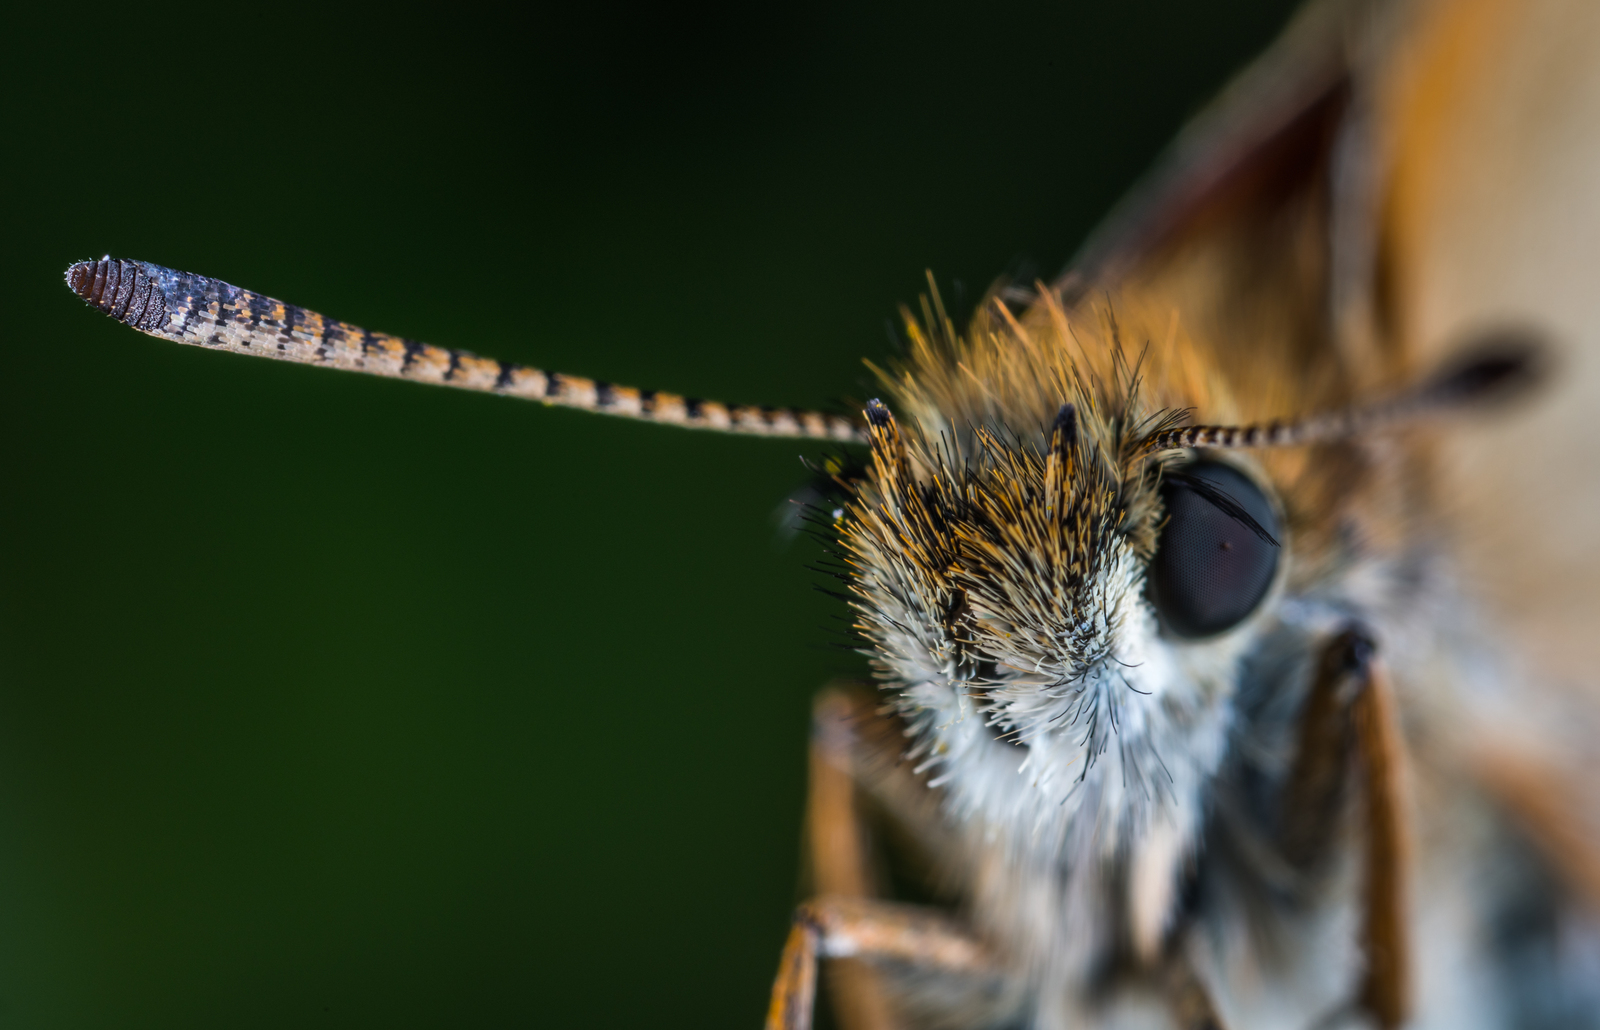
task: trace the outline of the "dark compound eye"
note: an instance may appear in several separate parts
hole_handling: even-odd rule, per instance
[[[1164,474],[1162,490],[1167,519],[1147,574],[1149,595],[1167,630],[1180,637],[1193,638],[1215,635],[1237,625],[1255,610],[1270,588],[1279,558],[1277,518],[1266,496],[1248,477],[1226,464],[1199,461]]]

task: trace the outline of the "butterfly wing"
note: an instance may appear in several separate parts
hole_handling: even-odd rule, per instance
[[[1384,109],[1395,144],[1381,226],[1393,284],[1392,331],[1419,363],[1435,363],[1463,338],[1502,325],[1530,326],[1548,337],[1555,374],[1534,405],[1462,428],[1443,441],[1444,496],[1457,522],[1465,571],[1493,624],[1515,642],[1535,681],[1595,685],[1600,664],[1600,525],[1600,454],[1585,440],[1593,411],[1600,410],[1600,25],[1600,8],[1567,0],[1477,0],[1430,10],[1391,72]]]

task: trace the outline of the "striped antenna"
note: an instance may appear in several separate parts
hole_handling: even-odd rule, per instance
[[[107,257],[73,264],[66,272],[66,283],[88,304],[143,333],[178,343],[523,398],[556,405],[686,427],[755,435],[867,442],[865,431],[842,417],[792,409],[731,405],[627,387],[475,356],[467,352],[373,332],[212,279],[151,264]]]
[[[1146,453],[1185,448],[1245,448],[1294,446],[1356,436],[1452,408],[1496,400],[1528,387],[1541,377],[1541,343],[1529,333],[1507,330],[1479,339],[1468,357],[1414,388],[1384,401],[1286,423],[1282,422],[1236,426],[1199,425],[1168,429],[1152,433],[1142,445]]]

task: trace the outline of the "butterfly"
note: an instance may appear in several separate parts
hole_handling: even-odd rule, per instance
[[[809,1026],[819,961],[829,961],[831,998],[844,1024],[1280,1026],[1544,1024],[1596,1011],[1579,961],[1594,929],[1580,902],[1600,879],[1557,743],[1581,719],[1557,649],[1519,667],[1523,641],[1551,623],[1508,620],[1499,646],[1478,629],[1495,607],[1460,591],[1482,559],[1447,537],[1521,476],[1538,508],[1592,512],[1555,503],[1551,440],[1580,438],[1575,424],[1496,464],[1487,402],[1529,379],[1586,302],[1583,289],[1505,274],[1506,253],[1563,181],[1583,107],[1552,102],[1549,83],[1580,82],[1594,32],[1563,34],[1559,4],[1529,12],[1483,3],[1312,7],[1183,134],[1166,160],[1056,281],[999,285],[959,328],[935,288],[903,320],[908,353],[878,371],[882,395],[853,416],[721,403],[625,387],[367,331],[209,278],[111,257],[72,266],[67,283],[87,302],[135,328],[176,342],[428,382],[693,428],[826,441],[857,457],[823,467],[838,501],[811,512],[877,681],[871,692],[829,691],[817,703],[808,825],[818,895],[798,910],[773,993],[769,1027]],[[1540,269],[1595,267],[1556,222],[1529,258]],[[885,897],[907,875],[924,885],[929,904]]]

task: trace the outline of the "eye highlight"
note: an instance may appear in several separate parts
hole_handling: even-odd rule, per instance
[[[1279,558],[1277,515],[1262,490],[1244,474],[1221,462],[1197,461],[1164,474],[1162,495],[1167,515],[1155,555],[1147,570],[1148,594],[1165,627],[1177,637],[1198,638],[1218,634],[1240,623],[1258,607],[1271,585]]]

